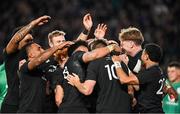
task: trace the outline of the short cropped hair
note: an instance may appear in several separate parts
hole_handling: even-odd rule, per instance
[[[63,31],[56,30],[52,31],[52,32],[48,34],[48,38],[50,42],[51,41],[52,43],[52,38],[58,36],[65,36],[67,34]]]
[[[138,28],[132,27],[130,27],[126,29],[122,29],[120,33],[119,34],[119,40],[122,41],[127,40],[131,40],[135,42],[135,44],[140,45],[144,42],[144,38],[141,32]]]
[[[151,61],[156,62],[160,62],[162,57],[162,50],[159,45],[152,43],[148,43],[150,44],[146,44],[144,49],[147,54],[148,54]]]
[[[95,40],[89,44],[90,51],[91,50],[93,50],[99,47],[103,47],[107,46],[107,44],[106,40],[102,39],[99,39]]]
[[[174,67],[180,69],[180,62],[176,61],[173,61],[169,63],[168,66],[169,67]]]
[[[26,46],[24,48],[26,52],[27,56],[28,55],[30,48],[31,50],[31,45],[36,43],[32,41],[31,41],[29,42],[28,42]]]

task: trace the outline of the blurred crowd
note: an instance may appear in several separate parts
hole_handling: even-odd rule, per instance
[[[2,1],[0,5],[1,16],[0,21],[0,43],[1,49],[5,46],[10,39],[13,29],[19,26],[27,24],[31,20],[45,14],[52,16],[52,21],[48,24],[42,27],[42,29],[35,30],[34,32],[36,39],[42,46],[47,47],[48,45],[47,39],[48,33],[56,29],[63,30],[67,33],[65,38],[68,40],[72,40],[76,38],[82,30],[82,16],[88,12],[93,16],[94,27],[99,23],[105,23],[108,27],[108,31],[106,35],[106,39],[111,39],[118,40],[118,34],[122,28],[125,28],[130,26],[134,26],[140,29],[144,35],[146,42],[152,42],[157,43],[163,48],[164,52],[164,58],[162,64],[166,64],[171,59],[175,59],[180,57],[180,23],[178,22],[180,19],[180,2],[177,0],[137,0],[139,1],[131,0],[40,0],[28,0],[12,1]],[[93,32],[88,36],[93,38]]]

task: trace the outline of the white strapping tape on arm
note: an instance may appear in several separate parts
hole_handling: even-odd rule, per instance
[[[134,67],[133,71],[136,73],[138,73],[140,71],[142,62],[139,58],[138,60],[135,67]]]

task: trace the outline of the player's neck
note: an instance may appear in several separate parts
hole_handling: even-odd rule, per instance
[[[179,78],[172,83],[180,83],[180,78]]]
[[[64,66],[67,61],[69,57],[65,57],[65,58],[58,60],[58,62],[61,68],[64,68]]]
[[[35,58],[33,57],[29,57],[28,60],[29,61],[33,60]]]
[[[159,63],[151,61],[149,61],[145,63],[145,65],[146,69],[147,69],[154,66],[158,66],[159,64]]]
[[[141,46],[135,46],[137,47],[133,47],[131,52],[128,54],[133,57],[139,52],[143,49],[142,48]]]

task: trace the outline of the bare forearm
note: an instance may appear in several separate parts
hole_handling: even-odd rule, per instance
[[[80,82],[76,82],[78,83],[75,83],[75,87],[83,94],[85,95],[89,95],[88,92],[88,90],[84,84]]]
[[[29,68],[29,70],[31,70],[38,66],[48,59],[49,57],[53,55],[55,51],[57,51],[58,48],[56,47],[52,47],[52,48],[45,50],[41,55],[36,58],[35,58],[29,62],[28,66]]]
[[[15,43],[17,43],[21,41],[31,30],[34,26],[31,24],[29,24],[25,26],[16,33],[13,37]]]
[[[124,72],[122,68],[116,68],[116,72],[118,76],[121,83],[124,84],[139,84],[139,82],[136,76],[135,75],[131,75],[129,76]]]
[[[86,63],[97,59],[101,58],[105,56],[111,52],[109,49],[110,48],[104,47],[103,48],[99,48],[94,50],[90,52],[85,53],[83,56],[83,61]]]
[[[59,107],[62,102],[63,96],[64,98],[64,93],[63,88],[59,85],[57,85],[55,91],[55,97],[56,105]]]
[[[128,77],[124,72],[122,69],[123,68],[116,68],[116,72],[118,77],[119,77],[119,79],[122,84],[127,83],[129,83]]]
[[[77,40],[81,40],[86,41],[88,37],[88,35],[87,35],[82,32],[81,33],[76,40],[79,41]]]
[[[110,48],[105,47],[104,48],[100,48],[93,51],[92,53],[94,56],[93,60],[94,59],[97,59],[105,56],[111,52],[109,49]]]
[[[77,40],[81,40],[86,41],[90,32],[91,28],[87,29],[84,29],[80,34],[76,40],[79,41]]]
[[[12,38],[8,44],[6,48],[7,53],[9,54],[14,52],[18,49],[18,45],[21,40],[27,35],[32,28],[32,25],[31,24],[27,24],[29,25],[25,26],[22,28],[17,32],[15,34]]]

